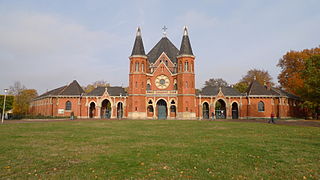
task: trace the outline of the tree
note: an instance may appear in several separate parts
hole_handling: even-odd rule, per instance
[[[274,86],[274,83],[272,82],[272,78],[268,72],[268,71],[256,69],[250,69],[245,76],[243,76],[241,80],[237,83],[232,86],[239,91],[239,92],[244,93],[246,92],[248,88],[250,83],[255,79],[262,85],[268,82],[269,82],[271,86]]]
[[[272,85],[270,86],[274,86],[274,83],[272,82],[272,78],[268,72],[269,71],[256,69],[250,69],[245,76],[244,75],[240,81],[241,83],[245,83],[249,84],[255,79],[261,84],[263,85],[264,84],[267,82],[268,82]]]
[[[233,88],[234,88],[238,90],[239,92],[244,93],[247,91],[248,87],[248,83],[246,82],[239,82],[235,84],[234,83]]]
[[[34,89],[28,89],[18,81],[16,81],[13,86],[10,86],[9,90],[9,94],[14,96],[14,99],[12,104],[13,112],[14,115],[25,115],[27,114],[29,110],[29,106],[32,99],[36,97],[38,95],[36,90]]]
[[[299,95],[298,90],[304,87],[304,77],[302,76],[302,72],[305,68],[306,60],[310,58],[311,56],[316,55],[320,55],[320,47],[317,48],[310,49],[306,49],[301,51],[290,51],[285,54],[279,61],[278,66],[282,69],[280,74],[278,76],[278,80],[282,87],[283,87],[288,91],[294,94]]]
[[[18,115],[27,115],[27,114],[29,110],[30,102],[31,102],[33,98],[37,97],[37,91],[34,89],[24,89],[19,92],[18,93],[14,98],[13,107],[13,114]]]
[[[14,96],[10,95],[7,95],[6,98],[5,107],[5,111],[8,111],[12,109],[13,107]],[[3,111],[4,95],[0,95],[0,113],[1,115]]]
[[[206,81],[205,82],[204,87],[211,86],[227,87],[228,85],[228,83],[224,80],[222,78],[218,78],[214,79],[216,78],[212,78]]]
[[[304,69],[300,72],[303,78],[304,85],[296,90],[297,94],[299,94],[305,101],[303,105],[309,109],[310,109],[316,119],[318,119],[319,110],[320,106],[320,55],[314,55],[305,61]]]
[[[27,88],[25,86],[20,83],[22,82],[16,81],[13,86],[11,86],[10,85],[8,94],[13,95],[17,95],[23,90]]]
[[[108,81],[103,80],[98,80],[100,81],[96,81],[92,83],[87,85],[88,86],[83,87],[83,88],[86,93],[90,92],[97,87],[109,87],[110,85],[110,84],[106,82]]]

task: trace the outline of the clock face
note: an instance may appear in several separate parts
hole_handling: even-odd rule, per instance
[[[164,75],[161,75],[157,77],[155,81],[155,85],[160,89],[164,89],[168,87],[170,83],[170,81],[168,77]]]

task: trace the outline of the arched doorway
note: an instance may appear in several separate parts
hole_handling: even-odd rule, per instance
[[[154,110],[152,105],[150,105],[147,107],[147,116],[149,117],[153,117],[154,113]],[[152,104],[152,102],[150,103]]]
[[[89,108],[89,118],[93,118],[95,115],[96,108],[95,107],[95,103],[93,102],[91,102]]]
[[[216,102],[215,107],[215,113],[216,119],[226,119],[226,103],[221,99],[220,99]]]
[[[121,102],[119,102],[117,106],[117,118],[120,119],[123,117],[123,103]]]
[[[206,101],[204,104],[203,102],[202,112],[203,110],[203,119],[209,119],[209,105]]]
[[[162,99],[158,101],[157,104],[158,119],[166,119],[167,117],[167,103]]]
[[[238,111],[238,105],[235,101],[232,105],[232,119],[238,119],[239,118]]]
[[[170,117],[171,117],[175,118],[176,116],[176,106],[175,105],[171,105],[170,108]]]
[[[111,104],[109,100],[106,99],[102,101],[101,110],[101,118],[107,118],[107,119],[111,118],[112,108],[111,109]]]

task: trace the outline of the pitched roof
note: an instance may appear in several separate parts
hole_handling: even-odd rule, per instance
[[[108,87],[108,90],[107,88],[109,95],[114,96],[121,96],[119,95],[125,96],[127,94],[124,88],[123,87],[116,86],[112,87]]]
[[[249,86],[247,92],[248,95],[277,95],[275,94],[269,90],[267,90],[267,88],[259,83],[257,80],[253,80],[251,84]]]
[[[202,95],[215,96],[219,93],[219,89],[220,87],[216,86],[208,86],[203,88],[200,94]],[[237,90],[231,87],[221,87],[221,90],[224,95],[227,96],[242,96],[242,94]]]
[[[82,95],[80,94],[84,93],[84,91],[77,81],[75,80],[69,84],[59,95]]]
[[[297,96],[285,91],[281,89],[271,87],[271,91],[275,92],[276,93],[281,96],[287,96],[289,98],[295,99],[299,99],[301,98]]]
[[[63,86],[52,90],[42,94],[36,98],[39,98],[47,96],[55,96],[59,95],[72,96],[80,95],[85,92],[84,91],[77,81],[75,80],[68,85]]]
[[[292,94],[281,89],[276,88],[272,87],[271,86],[269,90],[266,86],[261,85],[258,81],[254,80],[249,86],[247,91],[248,95],[269,96],[285,96],[292,99],[300,99],[299,97]]]
[[[136,36],[134,44],[132,51],[131,56],[136,55],[145,55],[145,52],[143,42],[142,40],[140,27],[138,27]]]
[[[191,45],[188,34],[187,28],[185,25],[184,30],[184,34],[182,40],[180,49],[179,54],[180,55],[193,55],[193,54],[192,50]]]
[[[65,89],[67,85],[60,87],[47,92],[42,94],[37,97],[38,98],[51,95],[59,95],[60,92],[64,89]]]
[[[90,92],[85,94],[84,96],[102,96],[105,91],[105,87],[97,87],[91,91]]]
[[[107,91],[110,96],[118,96],[123,95],[121,96],[126,96],[127,94],[124,88],[123,87],[115,86],[114,87],[98,87],[93,90],[90,92],[85,94],[85,96],[102,96],[104,93],[106,89],[107,88]]]
[[[160,56],[163,52],[166,53],[166,54],[173,63],[175,63],[177,62],[176,58],[179,52],[179,51],[170,40],[166,37],[162,37],[162,39],[151,49],[147,55],[150,63],[154,63]]]

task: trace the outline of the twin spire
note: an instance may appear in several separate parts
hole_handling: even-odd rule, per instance
[[[193,56],[193,54],[190,41],[189,39],[187,26],[184,26],[184,31],[182,40],[180,50],[178,54],[179,56],[182,55],[189,55]],[[141,35],[141,30],[139,26],[137,29],[136,36],[133,49],[131,55],[132,56],[146,56],[143,43]],[[166,36],[162,38],[167,38]]]

